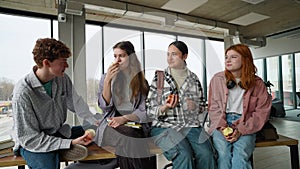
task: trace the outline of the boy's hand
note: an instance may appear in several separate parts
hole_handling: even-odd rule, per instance
[[[88,133],[86,133],[82,136],[72,140],[72,145],[77,144],[85,145],[89,145],[92,141],[93,140],[89,140],[85,138],[88,136]]]
[[[86,140],[85,141],[93,140],[93,139],[95,136],[95,130],[93,129],[88,129],[84,132],[88,134],[87,135],[85,138]]]

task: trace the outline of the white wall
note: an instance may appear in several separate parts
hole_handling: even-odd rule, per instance
[[[254,58],[261,58],[271,56],[275,56],[292,53],[299,52],[300,50],[300,38],[296,39],[286,38],[272,39],[274,38],[267,38],[267,42],[265,47],[257,48],[251,48],[252,53]]]

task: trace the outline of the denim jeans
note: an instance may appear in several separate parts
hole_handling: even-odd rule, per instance
[[[202,132],[203,128],[184,128],[178,132],[173,129],[169,128],[153,128],[151,131],[151,135],[153,136],[155,144],[161,148],[164,152],[164,156],[170,161],[172,161],[173,165],[173,169],[214,169],[215,167],[215,159],[214,159],[211,147],[206,135]]]
[[[29,168],[30,169],[59,169],[60,167],[60,160],[58,151],[46,152],[41,153],[37,152],[32,152],[20,147],[20,153],[21,155],[25,160]],[[72,134],[70,138],[73,139],[83,135],[84,133],[84,131],[82,127],[80,126],[73,126],[71,130]],[[54,135],[57,136],[61,135],[58,133]],[[60,137],[64,138],[63,136]]]
[[[218,153],[218,158],[217,162],[218,166],[219,169],[250,169],[252,168],[250,160],[250,158],[254,150],[255,146],[256,135],[254,134],[245,135],[241,136],[238,140],[232,143],[231,143],[227,141],[226,140],[223,135],[219,130],[215,130],[213,133],[213,140],[214,146]],[[227,114],[226,116],[227,122],[229,125],[233,122],[240,118],[240,115],[234,114]]]

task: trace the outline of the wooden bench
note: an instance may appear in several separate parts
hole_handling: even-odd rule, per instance
[[[290,152],[291,162],[292,169],[299,169],[299,159],[298,144],[298,140],[281,135],[279,135],[279,139],[272,141],[260,141],[256,143],[256,147],[260,147],[281,146],[287,146],[290,148]],[[116,158],[115,154],[113,153],[114,149],[110,147],[101,148],[94,144],[88,146],[88,156],[84,159],[82,161],[92,160],[107,159]],[[0,167],[13,166],[18,166],[18,169],[25,169],[26,162],[25,161],[22,157],[9,156],[4,158],[0,158]],[[151,153],[154,154],[161,154],[162,152],[158,147],[152,146],[151,147]],[[67,162],[69,161],[63,160],[61,161],[63,162]]]
[[[298,144],[298,140],[284,136],[279,134],[279,139],[275,140],[265,141],[260,141],[256,142],[256,147],[261,147],[280,146],[287,146],[290,148],[290,152],[291,164],[292,169],[299,169],[299,159]],[[156,154],[160,154],[163,152],[158,148],[153,148],[151,151],[151,153]],[[172,163],[168,164],[163,168],[165,169],[173,165],[171,164]],[[253,157],[251,157],[251,162],[253,167]]]
[[[292,169],[299,169],[299,159],[298,144],[298,140],[288,137],[284,136],[279,134],[279,139],[272,141],[262,141],[256,142],[256,147],[262,147],[279,146],[288,146],[290,149],[290,153],[291,165]],[[252,161],[252,167],[253,165],[253,159],[251,159]]]
[[[116,158],[115,154],[113,153],[114,151],[114,149],[110,147],[106,147],[104,148],[99,147],[95,144],[90,144],[92,145],[87,146],[88,150],[88,156],[84,159],[81,161],[94,160],[105,159],[109,159]],[[20,156],[7,156],[9,157],[0,158],[0,167],[14,166],[18,166],[18,169],[25,169],[26,161]],[[70,161],[64,160],[60,160],[63,162],[68,162]],[[108,150],[110,151],[107,151]]]

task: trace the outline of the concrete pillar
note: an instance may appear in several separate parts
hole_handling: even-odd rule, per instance
[[[58,18],[61,14],[65,14],[67,20],[59,21],[58,24],[58,30],[59,40],[63,41],[70,49],[72,53],[72,57],[68,59],[69,68],[65,71],[70,77],[78,94],[86,101],[87,96],[86,73],[86,61],[85,38],[85,11],[82,7],[82,15],[78,15],[68,14],[65,13],[66,3],[64,0],[60,0],[58,11]],[[79,121],[75,114],[68,112],[67,123],[73,125],[77,125],[82,124],[82,121]]]

